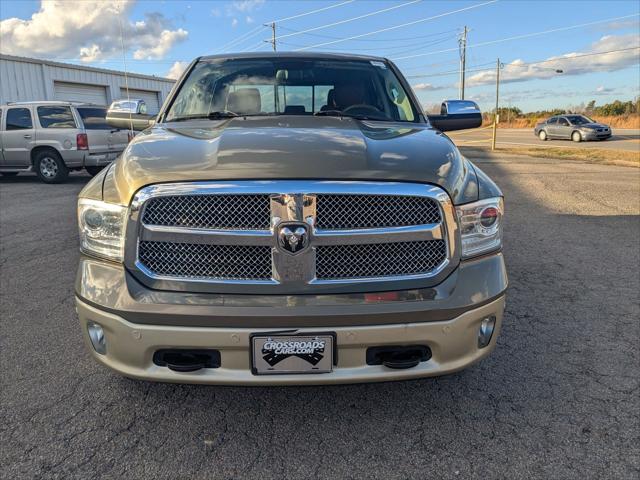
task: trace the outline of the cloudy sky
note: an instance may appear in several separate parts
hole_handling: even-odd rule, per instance
[[[279,50],[334,51],[386,56],[397,63],[425,105],[436,105],[443,99],[457,97],[458,41],[462,27],[468,26],[467,97],[478,100],[484,110],[492,108],[495,96],[495,64],[498,57],[503,65],[501,72],[501,101],[526,111],[575,105],[593,100],[601,104],[617,99],[631,99],[640,94],[640,1],[540,1],[506,0],[495,1],[367,0],[296,1],[280,0],[192,1],[137,1],[132,0],[100,1],[58,1],[0,0],[0,52],[115,69],[123,69],[123,46],[129,71],[164,76],[177,76],[188,62],[199,55],[236,51],[268,51],[271,29],[262,25],[276,20]]]

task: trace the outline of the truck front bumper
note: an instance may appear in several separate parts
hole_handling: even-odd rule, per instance
[[[128,377],[147,380],[186,383],[263,385],[351,383],[397,380],[446,374],[460,370],[487,356],[495,347],[502,321],[507,280],[502,254],[498,253],[463,263],[439,286],[417,290],[373,294],[298,296],[268,296],[195,294],[149,290],[135,281],[122,266],[85,257],[81,259],[76,285],[76,304],[84,339],[89,350],[99,362]],[[331,373],[314,374],[254,375],[251,370],[250,339],[251,334],[284,330],[300,333],[335,332],[336,363]],[[194,372],[177,372],[153,362],[154,353],[162,349],[214,349],[220,352],[220,368],[203,368]],[[409,369],[399,370],[367,363],[367,348],[388,346],[423,345],[431,349],[431,358]],[[101,325],[106,343],[106,354],[97,353],[89,338],[87,326],[91,323]],[[477,344],[481,321],[495,316],[495,328],[489,344],[481,349]]]
[[[254,375],[251,370],[250,349],[250,335],[271,329],[182,327],[133,324],[116,315],[102,311],[77,299],[77,309],[87,347],[97,361],[125,376],[138,379],[168,382],[246,385],[278,385],[351,383],[398,380],[447,374],[463,369],[487,356],[495,347],[502,321],[505,300],[502,296],[490,303],[466,312],[451,320],[446,321],[331,328],[336,335],[337,363],[331,373],[314,374]],[[217,349],[221,356],[221,366],[217,368],[206,368],[193,372],[176,372],[153,363],[153,354],[163,348]],[[400,370],[366,363],[366,352],[369,347],[416,344],[429,346],[433,357],[412,368]],[[87,332],[88,322],[98,323],[103,329],[106,341],[106,354],[97,353],[90,342]],[[496,324],[490,343],[484,348],[478,348],[478,333],[481,321],[488,316],[495,316]],[[301,328],[298,333],[318,332],[318,328]]]

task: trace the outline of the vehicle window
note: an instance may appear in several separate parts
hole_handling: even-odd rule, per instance
[[[31,113],[29,109],[25,108],[12,108],[7,110],[6,130],[14,130],[29,129],[33,128]]]
[[[211,113],[228,111],[243,115],[309,115],[327,112],[322,114],[343,114],[371,120],[404,121],[417,122],[417,110],[396,74],[383,62],[360,60],[282,59],[210,59],[199,62],[182,84],[166,116],[166,121],[173,121],[177,119],[207,116]]]
[[[561,118],[558,120],[558,124],[562,126],[568,126],[569,124],[568,120],[565,118]]]
[[[106,123],[106,109],[97,107],[85,108],[87,107],[77,108],[77,109],[86,130],[110,130],[113,128]]]
[[[65,106],[42,106],[37,108],[37,112],[39,121],[42,128],[76,128],[75,121],[70,108]]]
[[[554,117],[550,118],[547,122],[547,124],[557,124],[558,120],[558,118],[557,117]]]
[[[582,125],[590,123],[593,123],[590,119],[582,115],[573,115],[567,117],[568,121],[573,125]]]
[[[147,107],[145,102],[140,102],[139,107],[139,113],[142,114],[146,114],[147,112]],[[135,108],[135,105],[134,107],[131,108]]]

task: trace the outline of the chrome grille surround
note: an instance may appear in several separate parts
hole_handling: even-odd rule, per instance
[[[151,288],[163,290],[225,293],[280,294],[344,293],[428,287],[441,282],[458,264],[460,248],[453,204],[445,191],[433,185],[396,182],[286,180],[189,182],[155,185],[143,188],[135,195],[130,208],[125,249],[125,266],[140,281]],[[203,199],[212,196],[258,198],[269,197],[269,228],[229,228],[232,224],[216,220],[216,228],[192,226],[199,224],[183,215],[177,225],[154,225],[146,210],[151,205],[159,206],[166,197],[185,197]],[[307,224],[310,247],[294,255],[284,251],[278,243],[277,233],[283,226]],[[371,206],[363,207],[367,214],[358,218],[358,211],[347,217],[348,209],[344,207],[342,221],[336,215],[323,224],[320,214],[326,209],[317,199],[336,201],[337,197],[344,205],[378,201],[386,205],[377,212]],[[388,205],[422,205],[421,212],[392,212]],[[216,204],[199,199],[200,205]],[[392,225],[382,225],[384,217]],[[438,220],[430,223],[414,224],[428,220]],[[262,226],[250,222],[249,227]]]

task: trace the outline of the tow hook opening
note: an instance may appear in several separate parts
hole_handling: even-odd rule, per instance
[[[383,365],[388,368],[397,369],[405,369],[412,368],[423,362],[427,361],[432,357],[431,350],[426,345],[410,345],[408,346],[380,346],[367,348],[366,359],[368,365]]]
[[[154,352],[153,361],[155,365],[166,367],[173,371],[180,372],[192,372],[207,368],[219,368],[221,363],[220,360],[220,351],[211,349],[164,349]]]

